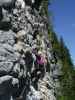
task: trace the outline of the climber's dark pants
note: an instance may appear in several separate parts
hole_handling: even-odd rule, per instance
[[[10,94],[2,94],[4,95],[0,95],[0,100],[10,100],[11,96]]]
[[[1,20],[3,16],[2,13],[2,8],[0,6],[0,20]]]
[[[41,72],[41,77],[44,77],[45,71],[44,65],[40,64],[39,65],[39,69]]]

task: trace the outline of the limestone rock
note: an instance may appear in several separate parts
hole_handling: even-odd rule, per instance
[[[60,72],[61,68],[57,58],[57,56],[55,60],[55,55],[53,54],[51,41],[49,41],[48,36],[48,20],[46,16],[45,15],[43,16],[39,13],[40,7],[43,1],[44,0],[0,0],[0,100],[14,100],[18,99],[27,100],[56,100],[57,87],[58,89],[59,87],[59,76],[61,76]],[[10,11],[9,9],[10,7]]]

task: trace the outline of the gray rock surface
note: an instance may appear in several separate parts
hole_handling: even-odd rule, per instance
[[[52,45],[50,41],[48,39],[48,27],[47,29],[48,20],[45,15],[43,16],[39,14],[39,9],[41,5],[42,0],[39,3],[38,0],[0,0],[0,100],[18,100],[16,99],[23,100],[56,100],[56,95],[54,95],[58,92],[56,91],[60,84],[59,85],[59,81],[58,77],[61,76],[61,73],[59,73],[61,69],[61,65],[54,57],[52,49]]]

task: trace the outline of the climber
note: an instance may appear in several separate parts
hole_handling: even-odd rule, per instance
[[[25,61],[27,68],[27,73],[31,74],[31,70],[33,66],[33,58],[31,53],[29,52],[31,51],[27,51],[25,54]]]
[[[41,65],[43,65],[47,64],[46,53],[45,55],[44,51],[39,51],[38,45],[35,49],[34,47],[32,51],[33,53],[34,55],[35,53],[36,58],[36,62]]]
[[[37,61],[39,71],[41,71],[42,75],[41,73],[42,76],[40,77],[43,77],[46,70],[45,65],[47,64],[47,60],[44,56],[41,51],[38,51],[38,54],[36,56],[36,63]]]
[[[47,61],[45,57],[44,56],[41,51],[39,51],[37,57],[37,63],[41,65],[43,65],[47,63]]]

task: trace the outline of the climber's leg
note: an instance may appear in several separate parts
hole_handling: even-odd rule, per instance
[[[0,7],[0,21],[1,21],[3,16],[2,11],[2,7]]]
[[[10,100],[11,96],[10,94],[2,94],[4,95],[0,95],[0,100]]]

